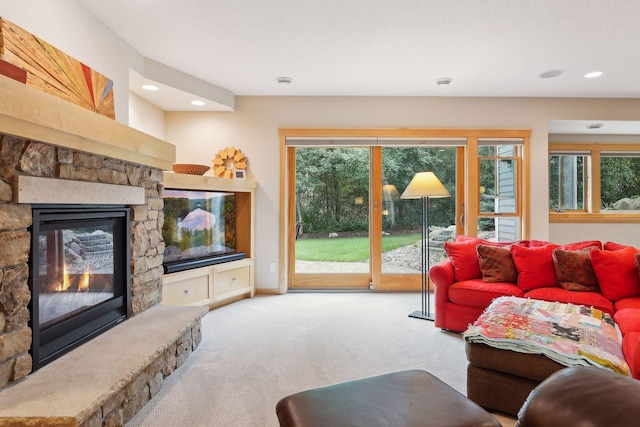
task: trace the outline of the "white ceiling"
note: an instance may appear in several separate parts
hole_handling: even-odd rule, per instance
[[[235,95],[348,96],[443,96],[640,98],[640,1],[632,0],[226,0],[77,0],[145,57],[230,91]],[[544,80],[539,75],[554,68],[565,71],[558,77]],[[583,74],[597,70],[604,72],[600,78],[586,79]],[[286,86],[275,81],[280,76],[292,77],[293,82]],[[453,79],[450,85],[435,85],[436,80],[445,77]]]

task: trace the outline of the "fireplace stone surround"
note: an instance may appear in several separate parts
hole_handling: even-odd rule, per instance
[[[134,315],[160,303],[163,271],[162,262],[164,247],[161,232],[163,219],[162,214],[162,170],[106,158],[6,135],[0,134],[0,177],[4,185],[0,184],[0,212],[0,274],[2,286],[0,293],[0,317],[4,324],[4,333],[0,338],[4,349],[0,355],[0,386],[4,387],[9,381],[15,381],[30,373],[32,362],[28,351],[31,345],[31,332],[27,325],[29,317],[28,306],[30,298],[27,263],[29,258],[30,244],[31,204],[13,203],[13,189],[8,183],[16,182],[19,176],[32,176],[142,187],[145,191],[146,204],[132,206],[131,227],[131,311]],[[86,196],[87,204],[92,200],[92,191],[89,185]]]
[[[0,178],[0,425],[122,425],[156,394],[164,379],[183,363],[200,342],[200,320],[207,310],[201,307],[161,307],[164,244],[162,240],[162,188],[163,170],[169,169],[175,160],[175,147],[167,143],[33,89],[0,75]],[[70,196],[74,203],[95,203],[93,196],[104,197],[103,186],[121,191],[112,203],[129,205],[131,212],[131,318],[34,373],[30,354],[29,301],[28,268],[32,203],[42,203],[39,198],[58,193],[62,196]],[[28,186],[41,179],[50,180],[56,189],[38,192]],[[142,191],[142,203],[131,202],[125,197],[129,188]],[[123,360],[117,368],[113,362],[96,368],[90,360],[101,356],[109,360]],[[74,375],[69,365],[75,358],[88,365]],[[54,386],[34,393],[39,382]],[[64,399],[69,395],[82,396],[76,404]],[[139,333],[146,334],[149,339],[139,339]],[[91,384],[87,383],[87,374],[92,377]],[[59,393],[63,384],[66,393]]]

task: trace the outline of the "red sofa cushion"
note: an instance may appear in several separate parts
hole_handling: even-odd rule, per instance
[[[479,239],[478,237],[462,235],[457,235],[455,239],[455,242],[461,242],[473,240],[477,240]]]
[[[601,241],[597,240],[584,240],[582,241],[566,244],[561,245],[561,249],[568,250],[578,250],[592,247],[596,247],[598,249],[602,249],[603,245]]]
[[[542,287],[556,287],[557,285],[552,254],[553,250],[560,246],[552,244],[548,244],[543,246],[527,247],[516,245],[511,246],[511,251],[516,268],[518,272],[517,285],[526,291]]]
[[[557,287],[550,287],[546,288],[542,288],[534,289],[525,293],[525,297],[553,302],[568,303],[579,305],[584,305],[588,307],[593,307],[607,313],[612,314],[614,313],[614,307],[612,302],[606,298],[601,293],[595,292],[580,292],[570,291]]]
[[[640,295],[635,297],[626,298],[616,301],[614,305],[616,311],[626,308],[640,308]]]
[[[618,243],[614,242],[605,242],[603,246],[603,250],[615,251],[626,248],[631,246]]]
[[[622,349],[625,359],[631,370],[632,377],[636,379],[640,379],[640,332],[634,332],[629,332],[623,336],[622,343]]]
[[[613,318],[623,334],[630,332],[640,332],[640,309],[636,308],[625,308],[616,311]]]
[[[616,251],[598,250],[594,250],[590,252],[591,261],[603,295],[614,302],[624,298],[640,295],[640,285],[636,265],[636,249],[632,247],[628,247]]]
[[[480,279],[460,281],[450,286],[448,295],[451,302],[462,305],[467,306],[486,308],[495,298],[503,296],[516,296],[520,297],[524,295],[524,291],[512,283],[490,283],[484,282]]]
[[[478,244],[482,243],[482,239],[471,239],[467,240],[452,242],[444,242],[444,248],[454,268],[455,281],[460,281],[480,278],[481,275],[476,247]]]
[[[536,247],[545,246],[551,244],[551,242],[532,239],[527,241],[527,247]]]

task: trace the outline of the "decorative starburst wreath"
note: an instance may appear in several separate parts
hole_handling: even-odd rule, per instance
[[[219,150],[213,160],[213,170],[215,175],[222,178],[227,178],[229,179],[234,177],[234,171],[240,169],[246,169],[247,165],[247,160],[242,151],[233,147],[226,147],[225,149]]]

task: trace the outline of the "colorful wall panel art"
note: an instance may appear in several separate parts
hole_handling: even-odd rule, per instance
[[[0,17],[0,59],[21,68],[26,71],[26,84],[90,110],[115,120],[115,114],[113,92],[113,81],[54,47],[38,37],[33,35],[20,27]]]

